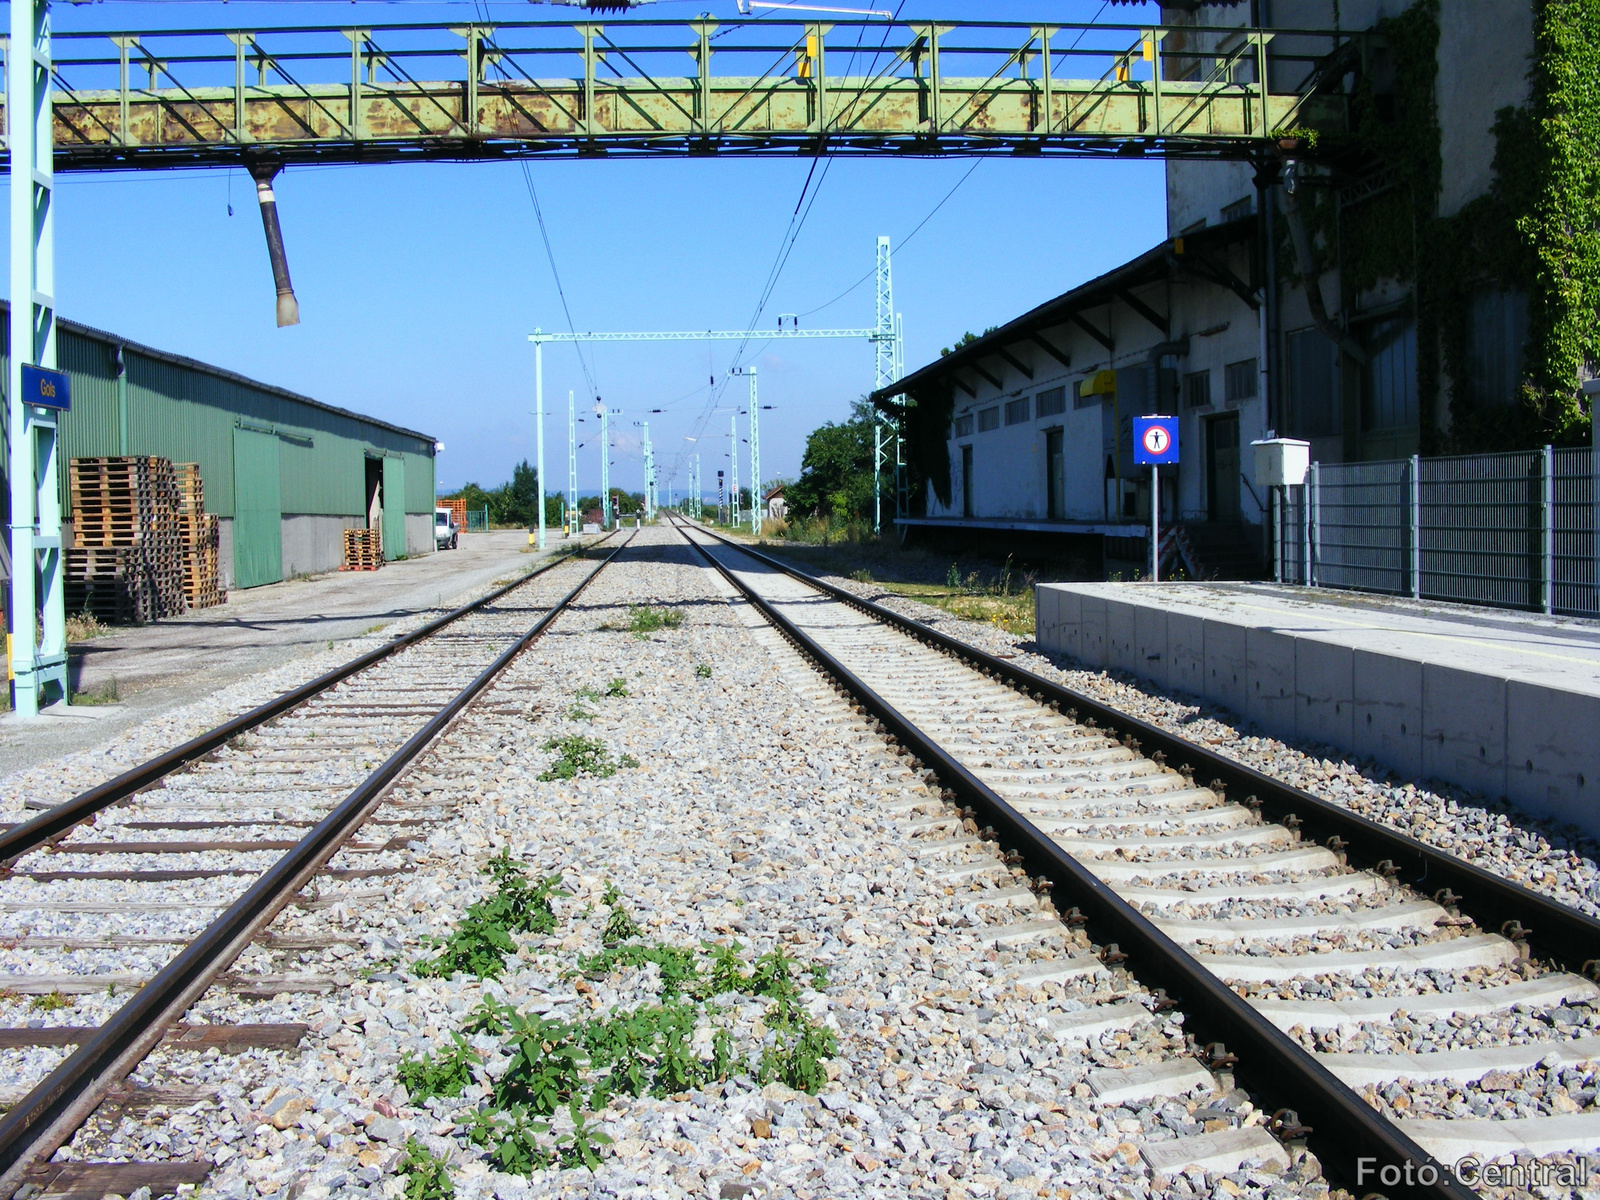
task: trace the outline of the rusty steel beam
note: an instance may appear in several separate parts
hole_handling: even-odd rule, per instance
[[[1349,40],[1348,35],[1296,34],[1307,84],[1280,95],[1255,82],[1235,30],[1215,30],[1215,68],[1203,79],[1156,78],[1165,52],[1147,27],[1089,26],[1101,48],[1057,49],[1068,27],[1001,23],[841,23],[827,27],[796,21],[735,25],[691,20],[453,26],[437,25],[57,34],[53,81],[57,170],[236,165],[256,158],[282,163],[630,155],[934,155],[1000,153],[1113,156],[1131,146],[1158,156],[1259,158],[1289,126],[1342,124],[1342,100],[1322,87],[1316,64]],[[856,73],[832,75],[829,53]],[[1199,45],[1208,31],[1188,28],[1188,45]]]

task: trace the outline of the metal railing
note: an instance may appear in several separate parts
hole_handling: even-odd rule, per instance
[[[1277,551],[1282,579],[1316,585],[1568,615],[1600,616],[1600,465],[1592,448],[1548,448],[1495,454],[1344,464],[1313,464],[1303,487],[1282,489]]]

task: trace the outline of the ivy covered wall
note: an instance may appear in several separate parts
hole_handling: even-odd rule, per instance
[[[1528,65],[1529,102],[1500,110],[1494,124],[1494,179],[1489,190],[1448,218],[1438,215],[1442,163],[1436,93],[1439,37],[1439,0],[1419,0],[1408,11],[1378,23],[1379,44],[1364,65],[1352,103],[1350,132],[1322,138],[1319,149],[1333,164],[1388,184],[1340,208],[1328,189],[1312,195],[1307,216],[1318,238],[1322,269],[1340,264],[1342,300],[1348,312],[1359,296],[1391,280],[1408,286],[1417,327],[1417,367],[1422,453],[1473,452],[1588,441],[1591,419],[1580,396],[1581,382],[1600,373],[1600,0],[1528,0],[1536,50]],[[1528,298],[1528,332],[1517,395],[1476,399],[1465,383],[1470,369],[1470,313],[1475,296],[1487,291],[1520,293]],[[1448,422],[1437,420],[1439,403],[1448,405]]]

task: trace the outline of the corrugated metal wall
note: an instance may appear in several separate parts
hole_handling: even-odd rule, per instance
[[[128,345],[124,350],[125,388],[119,388],[115,360],[117,341],[89,331],[65,328],[58,331],[58,361],[72,378],[73,408],[63,421],[63,443],[67,458],[130,454],[152,455],[200,463],[207,510],[229,518],[235,516],[233,441],[236,426],[278,434],[283,513],[364,517],[364,459],[368,453],[397,455],[405,458],[405,511],[431,514],[435,504],[433,444],[429,440],[326,409],[198,365],[169,361]],[[126,414],[121,411],[118,391],[126,391]]]

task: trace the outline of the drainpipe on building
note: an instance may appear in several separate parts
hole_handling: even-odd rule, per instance
[[[294,294],[288,269],[272,182],[281,167],[272,163],[257,163],[250,166],[250,172],[255,182],[277,295],[276,318],[278,327],[297,325],[300,319],[297,299]]]
[[[1367,363],[1370,357],[1362,346],[1328,316],[1320,288],[1320,275],[1316,268],[1310,238],[1297,201],[1298,162],[1291,160],[1286,163],[1283,178],[1283,207],[1295,254],[1297,268],[1306,295],[1309,312],[1315,326],[1345,354],[1361,364]]]

